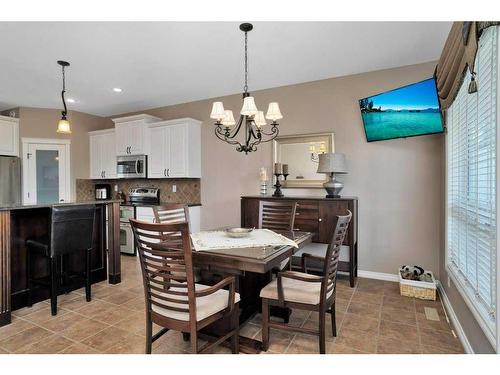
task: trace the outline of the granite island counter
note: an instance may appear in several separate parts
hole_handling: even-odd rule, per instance
[[[108,279],[110,284],[118,284],[121,280],[120,248],[119,239],[119,200],[94,200],[92,201],[83,201],[65,202],[50,204],[28,204],[6,205],[0,206],[0,327],[10,323],[12,311],[26,306],[27,281],[26,266],[26,239],[50,234],[50,219],[52,207],[96,204],[96,215],[94,233],[94,245],[91,255],[91,274],[92,284]],[[64,266],[74,271],[79,271],[84,263],[84,253],[80,256],[75,254],[68,258]],[[32,271],[36,276],[44,276],[46,272],[46,260],[41,257],[32,260]],[[33,304],[46,299],[50,296],[47,288],[33,290],[32,294]],[[74,282],[69,290],[79,289],[83,286],[83,282]],[[106,231],[106,220],[108,225]]]

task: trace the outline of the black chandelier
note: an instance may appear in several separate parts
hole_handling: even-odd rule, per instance
[[[70,122],[67,119],[67,107],[65,99],[65,68],[70,66],[70,63],[60,60],[56,62],[62,67],[62,89],[61,96],[64,109],[61,112],[61,118],[58,123],[57,133],[71,134]]]
[[[236,151],[248,153],[257,150],[256,146],[262,143],[268,142],[276,138],[279,133],[279,124],[275,121],[283,118],[277,102],[270,102],[265,118],[263,111],[259,111],[256,106],[254,99],[248,91],[248,42],[247,33],[253,29],[253,25],[249,23],[244,23],[239,26],[240,30],[244,32],[245,50],[244,66],[245,72],[245,79],[243,97],[243,104],[238,123],[235,122],[232,110],[225,110],[222,102],[214,102],[210,117],[216,120],[215,125],[215,135],[221,140],[236,146]],[[245,135],[244,144],[235,139],[243,125],[245,129]],[[270,128],[267,132],[262,128],[267,125],[266,119],[271,120]]]

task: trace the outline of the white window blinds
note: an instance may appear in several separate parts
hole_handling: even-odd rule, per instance
[[[465,78],[457,97],[447,112],[447,246],[448,269],[461,281],[457,287],[462,288],[480,314],[490,327],[494,327],[496,310],[496,158],[497,48],[497,27],[489,27],[481,36],[475,65],[478,93],[468,94],[469,77]]]

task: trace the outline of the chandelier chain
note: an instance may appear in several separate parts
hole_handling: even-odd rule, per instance
[[[245,77],[244,92],[247,93],[248,91],[248,49],[247,47],[248,43],[247,32],[245,32],[245,47],[244,51],[245,69]]]

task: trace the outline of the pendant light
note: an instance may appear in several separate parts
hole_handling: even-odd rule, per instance
[[[67,108],[65,98],[65,68],[71,65],[69,63],[65,61],[60,60],[56,62],[62,67],[62,74],[63,88],[61,94],[64,110],[61,112],[62,116],[58,123],[57,132],[58,133],[67,134],[71,134],[70,122],[68,121],[67,116]]]

